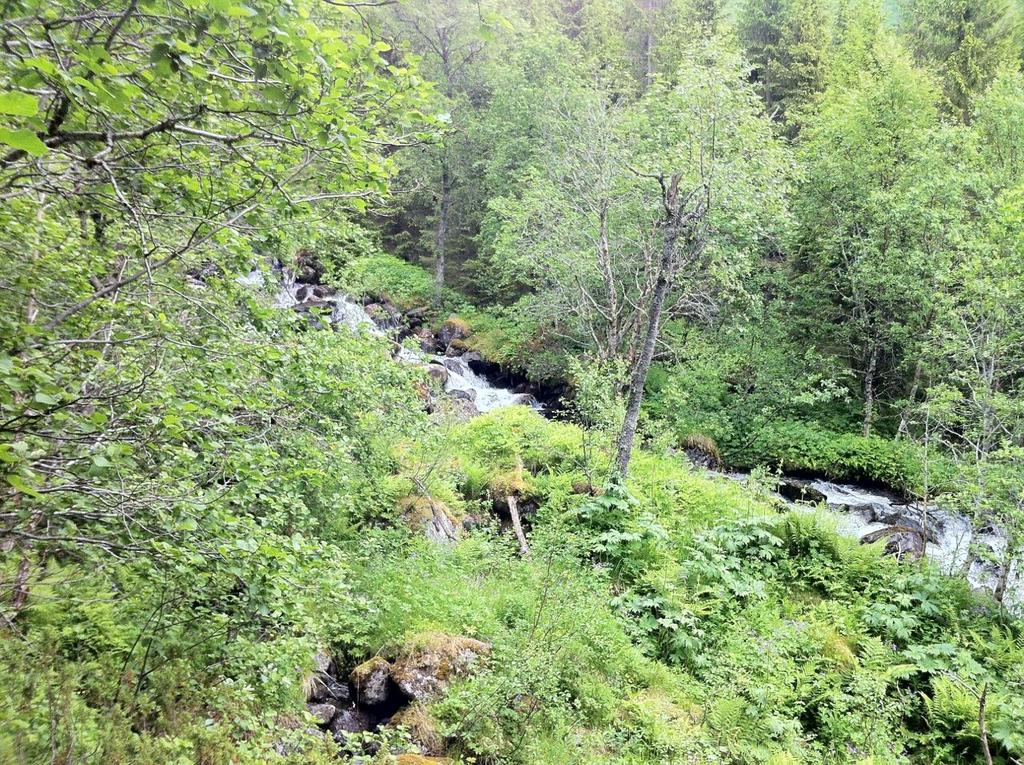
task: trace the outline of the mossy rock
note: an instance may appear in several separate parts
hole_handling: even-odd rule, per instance
[[[404,521],[411,530],[423,534],[431,540],[444,543],[452,542],[458,538],[458,531],[461,524],[460,520],[445,503],[438,500],[420,496],[411,495],[401,498],[398,502],[398,507]]]
[[[437,728],[437,723],[427,706],[419,702],[414,702],[397,713],[392,717],[389,724],[404,727],[409,733],[411,740],[427,755],[439,755],[443,753],[444,741]]]
[[[428,756],[410,753],[405,753],[397,756],[397,765],[451,765],[452,761],[443,757]]]
[[[409,640],[399,652],[393,666],[392,678],[407,696],[418,701],[428,701],[443,694],[453,679],[468,676],[479,667],[491,651],[491,645],[472,638],[438,633],[423,633]]]
[[[381,657],[375,656],[354,668],[350,674],[350,680],[355,687],[360,701],[366,704],[379,704],[386,700],[388,693],[388,681],[391,675],[392,667],[388,661]]]

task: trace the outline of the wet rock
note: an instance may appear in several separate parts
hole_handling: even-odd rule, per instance
[[[337,712],[337,708],[333,705],[329,703],[314,703],[312,704],[307,704],[307,710],[316,720],[318,725],[325,726],[329,724]]]
[[[302,248],[296,255],[295,280],[298,283],[315,285],[322,281],[325,270],[323,265],[314,253]]]
[[[326,649],[320,648],[314,655],[313,659],[314,669],[316,672],[325,674],[329,672],[333,661],[331,654]]]
[[[449,349],[453,347],[462,347],[464,340],[469,337],[470,333],[469,325],[463,320],[457,317],[451,317],[444,322],[438,334],[438,338],[439,346],[444,349]]]
[[[375,324],[381,329],[387,331],[399,329],[403,324],[403,318],[401,312],[392,304],[386,302],[382,303],[370,303],[365,306],[365,310]]]
[[[483,359],[480,353],[475,351],[468,351],[460,356],[461,360],[466,364],[472,368],[474,364],[478,364],[483,362]]]
[[[426,353],[433,352],[437,347],[438,340],[432,331],[426,327],[419,327],[414,333],[419,342],[421,350]]]
[[[392,667],[389,662],[381,657],[374,657],[359,665],[350,673],[350,680],[356,690],[358,703],[372,705],[382,704],[387,700]]]
[[[328,729],[338,743],[344,743],[349,734],[371,730],[373,726],[373,721],[370,715],[365,711],[356,707],[350,707],[338,711],[338,712],[328,725]]]
[[[893,555],[899,558],[906,557],[917,559],[924,555],[926,546],[926,539],[919,529],[903,525],[891,526],[868,533],[861,538],[861,544],[871,544],[882,539],[886,539],[885,550],[886,554]]]
[[[535,408],[539,406],[539,402],[533,394],[529,393],[521,393],[516,396],[513,403],[517,405],[523,405],[533,407]]]
[[[416,701],[429,701],[443,694],[453,679],[467,676],[480,666],[491,651],[490,645],[471,638],[447,635],[442,633],[429,633],[413,640],[393,664],[392,678],[406,696]]]
[[[312,296],[319,298],[325,298],[334,296],[337,291],[332,287],[318,284],[312,288]]]
[[[691,434],[684,439],[683,450],[690,462],[697,467],[709,470],[716,470],[720,468],[722,463],[717,445],[713,439],[699,434]]]
[[[777,489],[778,493],[786,499],[790,501],[798,501],[817,504],[827,501],[824,493],[813,487],[810,482],[789,478],[783,478],[779,483]]]
[[[466,370],[466,366],[460,357],[448,357],[438,360],[442,365],[451,372],[460,375],[465,374]]]
[[[477,395],[477,391],[473,389],[466,390],[454,389],[448,392],[448,394],[451,398],[471,402],[475,402]]]
[[[426,368],[428,375],[435,380],[442,386],[447,383],[449,376],[449,370],[444,366],[439,364],[431,363]]]

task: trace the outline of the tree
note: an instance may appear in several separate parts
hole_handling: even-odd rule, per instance
[[[767,114],[780,121],[786,120],[788,112],[807,103],[823,88],[829,53],[829,27],[825,4],[819,0],[747,0],[741,8],[738,27],[740,39],[754,68],[752,79],[757,84]]]
[[[937,121],[936,93],[927,76],[915,69],[898,50],[877,48],[877,66],[849,86],[836,86],[824,95],[820,112],[806,122],[802,136],[802,156],[807,172],[796,202],[800,222],[798,266],[806,272],[800,287],[812,334],[824,345],[846,356],[861,383],[863,433],[870,434],[874,427],[880,377],[888,370],[905,368],[914,347],[935,314],[928,309],[937,278],[942,274],[948,224],[959,211],[957,185],[944,150],[947,140]]]
[[[902,26],[919,61],[932,65],[942,76],[945,104],[949,111],[962,121],[969,121],[975,97],[985,90],[1001,66],[1012,65],[1018,67],[1024,48],[1024,31],[1019,7],[1007,0],[906,0],[902,13]]]

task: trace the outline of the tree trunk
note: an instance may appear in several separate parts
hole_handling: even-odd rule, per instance
[[[985,759],[986,765],[993,765],[993,760],[989,744],[986,720],[986,710],[988,683],[986,682],[983,687],[979,700],[979,714],[978,718],[979,726],[979,735]]]
[[[451,198],[452,182],[447,158],[443,157],[442,165],[441,193],[438,214],[435,255],[435,285],[434,304],[436,308],[440,305],[445,282],[445,263],[447,232]]]
[[[866,437],[871,435],[874,416],[875,377],[876,377],[879,352],[877,343],[872,342],[868,366],[865,374],[864,385],[864,408],[863,435]]]
[[[666,232],[656,285],[652,296],[648,314],[646,331],[640,353],[632,372],[625,416],[618,440],[617,447],[616,472],[621,479],[626,477],[633,447],[646,380],[653,358],[659,333],[662,312],[669,287],[670,272],[680,231],[673,224]]]
[[[519,543],[521,555],[525,555],[529,553],[529,549],[519,514],[517,496],[510,494],[507,498],[507,502],[509,509],[514,532]]]
[[[907,436],[909,432],[909,422],[912,410],[920,384],[923,366],[922,362],[918,360],[915,365],[911,388],[908,397],[908,402],[901,415],[901,419],[897,434],[897,439]]]

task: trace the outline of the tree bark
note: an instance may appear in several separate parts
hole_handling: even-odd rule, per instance
[[[510,494],[507,498],[507,502],[509,509],[514,532],[519,543],[521,555],[525,555],[529,553],[529,549],[522,525],[518,507],[518,502],[515,495]]]
[[[986,710],[988,683],[984,684],[979,700],[979,734],[986,765],[993,765],[993,760],[989,745],[986,721]]]
[[[646,332],[639,356],[632,372],[625,416],[618,440],[617,449],[616,470],[619,477],[624,479],[627,475],[646,381],[653,358],[659,333],[662,312],[670,284],[670,273],[680,232],[675,225],[670,224],[664,240],[657,281],[648,312]]]
[[[875,381],[879,352],[877,343],[872,342],[868,366],[865,376],[864,383],[864,394],[865,398],[864,407],[863,434],[866,437],[871,435],[874,416],[874,403]]]
[[[442,157],[442,168],[441,193],[438,214],[438,219],[435,244],[435,285],[434,304],[436,308],[440,305],[445,282],[445,264],[447,233],[451,198],[452,182],[447,157]]]

